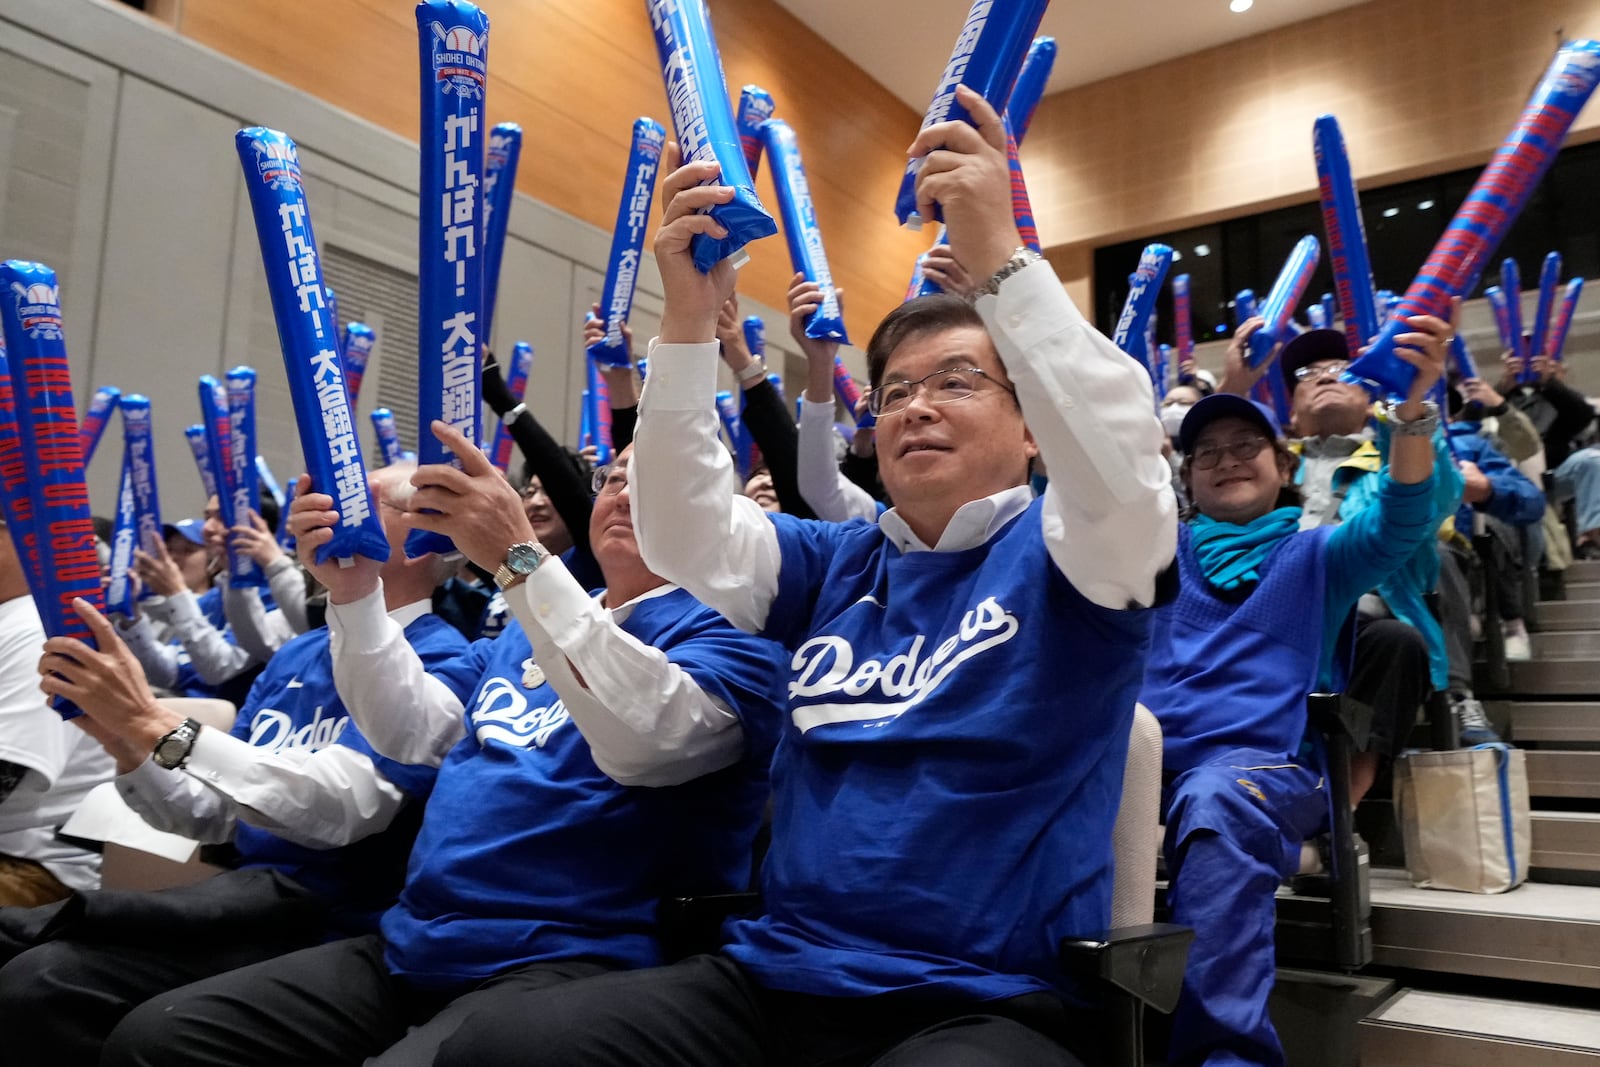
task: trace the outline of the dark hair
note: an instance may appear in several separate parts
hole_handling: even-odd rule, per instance
[[[578,451],[568,446],[562,446],[563,457],[571,472],[580,483],[587,486],[594,470]],[[525,460],[520,468],[520,480],[511,482],[519,492],[525,491],[527,486],[538,474],[530,461]]]
[[[1280,462],[1287,461],[1287,471],[1291,478],[1289,483],[1280,487],[1273,508],[1291,507],[1300,508],[1305,504],[1300,488],[1293,481],[1293,476],[1300,466],[1301,456],[1290,449],[1284,439],[1278,437],[1271,442],[1274,451]],[[1190,496],[1190,502],[1181,510],[1180,521],[1189,522],[1201,513],[1192,499],[1191,481],[1192,471],[1192,456],[1185,454],[1179,468],[1179,476],[1186,494]]]
[[[869,388],[878,388],[887,363],[896,348],[911,338],[927,334],[968,327],[987,329],[974,307],[963,298],[949,293],[936,293],[906,301],[889,313],[876,328],[867,347]]]

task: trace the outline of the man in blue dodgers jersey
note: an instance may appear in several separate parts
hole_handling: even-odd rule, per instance
[[[727,262],[701,276],[686,253],[691,234],[721,231],[700,209],[728,198],[711,163],[685,165],[665,181],[668,203],[655,248],[667,297],[633,457],[640,543],[646,561],[748,630],[772,634],[793,650],[789,719],[773,760],[773,841],[763,869],[764,916],[729,923],[725,951],[648,973],[606,976],[557,989],[533,1011],[496,999],[443,1047],[440,1064],[693,1065],[1070,1064],[1090,1025],[1072,1031],[1071,984],[1056,962],[1061,937],[1100,934],[1110,921],[1112,826],[1147,638],[1149,606],[1171,595],[1175,506],[1147,373],[1084,322],[1045,263],[1017,249],[1002,128],[994,111],[963,87],[976,126],[939,123],[920,134],[922,213],[941,203],[956,258],[989,284],[975,308],[949,295],[906,304],[881,324],[868,351],[883,479],[896,506],[877,525],[809,523],[771,514],[725,492],[728,457],[715,443],[713,325],[733,278]],[[659,744],[658,773],[677,777],[679,755],[701,770],[736,758],[747,737],[663,715],[644,722],[581,720],[598,754],[629,729]],[[1026,476],[1036,450],[1049,461],[1051,489],[1032,500]]]
[[[118,791],[154,826],[212,842],[233,840],[244,867],[188,889],[89,896],[57,920],[61,936],[20,954],[0,971],[0,1016],[7,1064],[98,1064],[104,1039],[129,1010],[160,993],[324,939],[369,931],[396,896],[434,771],[400,764],[375,754],[350,719],[334,688],[328,630],[316,629],[286,644],[257,679],[230,735],[202,727],[154,704],[137,662],[104,620],[94,616],[102,653],[50,644],[40,667],[61,673],[42,688],[66,692],[87,712],[81,721],[118,758]],[[477,675],[467,674],[467,641],[430,611],[430,592],[450,566],[433,557],[407,565],[401,549],[406,527],[389,523],[394,555],[384,569],[387,612],[433,679],[461,694],[470,692]],[[384,468],[378,482],[405,480],[408,469]]]
[[[106,1064],[431,1064],[437,1046],[485,996],[511,989],[535,1011],[541,997],[567,980],[663,962],[655,915],[665,894],[738,890],[748,885],[752,843],[766,799],[766,766],[781,714],[781,648],[737,629],[644,567],[634,541],[626,467],[611,467],[592,510],[589,540],[609,586],[595,599],[537,542],[515,491],[479,450],[442,422],[434,430],[464,466],[423,466],[414,497],[391,495],[413,525],[446,533],[470,560],[493,573],[515,616],[500,637],[475,643],[469,660],[480,682],[467,702],[425,676],[378,606],[382,586],[369,560],[347,568],[313,565],[310,554],[329,536],[331,498],[301,491],[290,516],[302,557],[328,589],[336,684],[373,746],[395,758],[439,767],[399,902],[382,920],[381,934],[308,949],[158,998],[129,1016],[107,1044]],[[598,762],[570,717],[580,712],[645,722],[664,708],[678,719],[736,729],[749,738],[745,756],[719,760],[721,770],[666,789],[621,786],[677,741],[653,737]]]

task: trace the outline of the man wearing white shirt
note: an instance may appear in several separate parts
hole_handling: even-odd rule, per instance
[[[434,772],[385,759],[362,738],[334,691],[328,632],[319,628],[287,643],[254,684],[231,733],[205,727],[156,702],[133,654],[102,615],[81,604],[100,649],[67,638],[46,642],[29,683],[66,696],[86,712],[81,722],[117,757],[117,790],[154,827],[209,843],[232,843],[242,866],[194,888],[86,901],[48,928],[58,935],[0,967],[0,1029],[5,1030],[7,1064],[96,1064],[107,1036],[128,1011],[158,994],[325,939],[367,932],[395,898]],[[430,593],[449,566],[432,557],[408,566],[400,547],[407,529],[391,521],[391,563],[384,565],[387,618],[401,631],[431,680],[465,694],[475,680],[462,673],[468,643],[431,612]],[[379,482],[404,482],[409,470],[385,468]]]
[[[153,999],[130,1016],[109,1040],[103,1064],[220,1065],[432,1064],[435,1049],[487,995],[508,990],[533,1000],[573,979],[663,962],[656,912],[667,895],[743,890],[748,884],[753,842],[767,798],[766,765],[781,713],[779,648],[735,628],[643,565],[633,536],[628,469],[614,464],[599,481],[588,537],[607,587],[592,597],[536,539],[516,493],[475,446],[442,422],[433,430],[463,465],[419,468],[415,494],[388,493],[383,510],[415,526],[448,535],[470,560],[494,574],[515,618],[498,638],[478,641],[463,661],[478,683],[467,698],[427,676],[380,606],[385,585],[372,561],[319,565],[310,556],[331,534],[332,499],[302,486],[290,515],[301,558],[328,590],[335,679],[345,704],[376,749],[391,758],[438,769],[398,903],[383,917],[379,933],[297,952]],[[600,759],[575,723],[647,722],[664,711],[711,734],[738,729],[747,755],[699,764],[691,750],[676,777],[655,772],[662,747],[680,743],[621,730]],[[643,770],[665,789],[621,786]]]
[[[716,315],[734,280],[729,261],[700,274],[688,251],[694,234],[724,235],[706,209],[731,197],[710,160],[679,167],[664,182],[665,215],[654,245],[666,299],[635,440],[636,520],[643,560],[745,629],[777,639],[790,650],[788,718],[774,758],[772,845],[763,868],[763,914],[726,923],[724,951],[649,973],[605,976],[554,989],[533,1011],[499,996],[442,1048],[439,1064],[690,1065],[695,1067],[1073,1064],[1095,1030],[1073,1019],[1074,986],[1057,959],[1062,938],[1099,935],[1111,917],[1111,831],[1153,605],[1172,592],[1176,515],[1147,373],[1083,320],[1046,263],[1018,247],[1002,124],[993,110],[964,85],[958,96],[978,124],[937,123],[917,137],[919,211],[927,219],[942,205],[953,256],[981,280],[975,306],[948,294],[910,302],[888,315],[867,348],[882,481],[895,505],[877,524],[808,522],[766,513],[725,491],[729,458],[715,440]],[[655,775],[675,779],[677,749],[701,768],[736,759],[748,737],[665,715],[590,733],[599,760],[611,734],[628,728],[661,741]],[[1035,501],[1026,483],[1036,453],[1049,461],[1051,488]],[[673,170],[678,150],[669,144],[662,170]]]

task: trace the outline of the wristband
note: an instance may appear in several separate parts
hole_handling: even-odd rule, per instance
[[[527,411],[527,405],[523,402],[519,402],[513,407],[501,415],[501,420],[504,425],[509,426],[515,423],[518,418]]]
[[[745,367],[735,373],[735,377],[741,386],[748,386],[766,377],[767,369],[763,361],[754,357]]]

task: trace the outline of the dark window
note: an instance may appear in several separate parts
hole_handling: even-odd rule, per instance
[[[1231,305],[1237,292],[1248,288],[1263,300],[1295,243],[1308,232],[1325,243],[1319,204],[1314,200],[1291,207],[1104,247],[1095,251],[1095,321],[1108,336],[1114,329],[1128,290],[1127,279],[1145,246],[1157,242],[1171,245],[1178,254],[1168,275],[1190,275],[1192,331],[1196,342],[1220,338],[1233,330]],[[1600,142],[1565,148],[1498,250],[1470,298],[1480,296],[1485,287],[1498,284],[1500,261],[1508,256],[1519,261],[1524,291],[1536,287],[1543,258],[1552,249],[1563,255],[1563,281],[1573,277],[1600,278],[1600,195],[1600,146]],[[1480,167],[1361,192],[1362,210],[1376,288],[1404,292],[1482,171]],[[1298,317],[1304,322],[1304,306],[1334,288],[1326,247]],[[1173,341],[1171,285],[1164,286],[1157,308],[1157,340],[1169,344]]]

